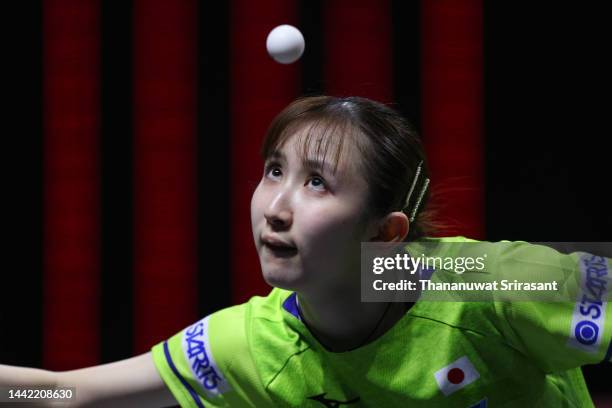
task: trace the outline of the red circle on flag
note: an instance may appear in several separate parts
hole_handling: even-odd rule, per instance
[[[462,382],[464,380],[465,376],[464,371],[459,368],[455,367],[448,371],[447,376],[448,381],[453,384],[458,384]]]

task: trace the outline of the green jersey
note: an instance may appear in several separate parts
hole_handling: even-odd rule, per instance
[[[391,329],[371,343],[350,351],[337,353],[326,350],[312,335],[301,319],[295,293],[275,288],[267,297],[255,297],[246,303],[216,312],[152,348],[153,358],[162,378],[182,407],[399,407],[409,406],[454,407],[593,406],[580,369],[580,365],[611,361],[612,313],[606,299],[611,280],[609,259],[585,253],[561,254],[547,247],[518,242],[505,245],[503,250],[495,251],[496,265],[539,273],[574,274],[579,290],[575,302],[416,302]],[[444,252],[446,243],[468,239],[439,239],[438,251]],[[497,243],[482,243],[496,248]]]

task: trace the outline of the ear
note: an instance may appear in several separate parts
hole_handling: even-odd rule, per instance
[[[408,233],[409,229],[409,221],[407,216],[402,212],[395,211],[397,212],[392,212],[385,216],[379,223],[378,228],[377,235],[371,239],[372,241],[387,242],[400,242],[404,240]]]

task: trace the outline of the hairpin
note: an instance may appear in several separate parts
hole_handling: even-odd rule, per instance
[[[423,197],[428,187],[430,180],[429,178],[425,178],[425,180],[420,192],[417,200],[411,212],[410,219],[409,217],[410,222],[413,222],[416,216],[417,211],[419,207]],[[422,170],[423,160],[418,164],[412,184],[406,198],[404,208],[405,209],[409,207],[410,200],[415,188]]]
[[[410,220],[410,222],[413,222],[415,218],[418,209],[420,205],[422,199],[428,187],[430,180],[429,178],[426,178],[424,184],[420,193],[417,201],[411,213]]]
[[[422,161],[418,164],[412,184],[406,198],[405,202],[404,209],[408,207],[409,205],[410,199],[411,197],[421,172],[423,161]]]

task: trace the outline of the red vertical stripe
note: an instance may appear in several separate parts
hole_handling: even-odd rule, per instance
[[[483,239],[484,232],[483,90],[482,5],[480,0],[437,0],[421,2],[422,48],[421,74],[422,78],[422,129],[430,162],[435,191],[439,192],[442,219],[456,227],[452,232]]]
[[[44,313],[44,337],[43,366],[49,369],[62,370],[94,364],[99,360],[99,268],[100,262],[99,153],[99,5],[97,1],[63,0],[46,0],[43,5],[44,71],[43,87],[44,99]]]
[[[134,5],[134,52],[133,69],[134,103],[134,297],[134,344],[136,354],[145,351],[155,343],[180,329],[197,317],[196,212],[197,207],[196,176],[196,93],[197,31],[196,3],[192,0],[135,0]]]
[[[231,125],[232,129],[231,150],[231,224],[232,238],[231,247],[232,259],[233,301],[241,302],[256,294],[265,294],[270,290],[261,277],[259,260],[254,247],[250,216],[250,202],[252,194],[261,176],[263,164],[259,158],[259,152],[265,131],[273,117],[300,93],[299,62],[289,65],[282,65],[275,62],[267,55],[265,44],[268,33],[276,26],[282,24],[297,25],[297,2],[282,0],[272,0],[264,2],[245,0],[234,0],[231,4]]]
[[[393,97],[392,80],[392,33],[391,6],[389,0],[326,0],[324,4],[325,56],[325,90],[328,94],[340,96],[359,95],[383,102],[391,102]]]

